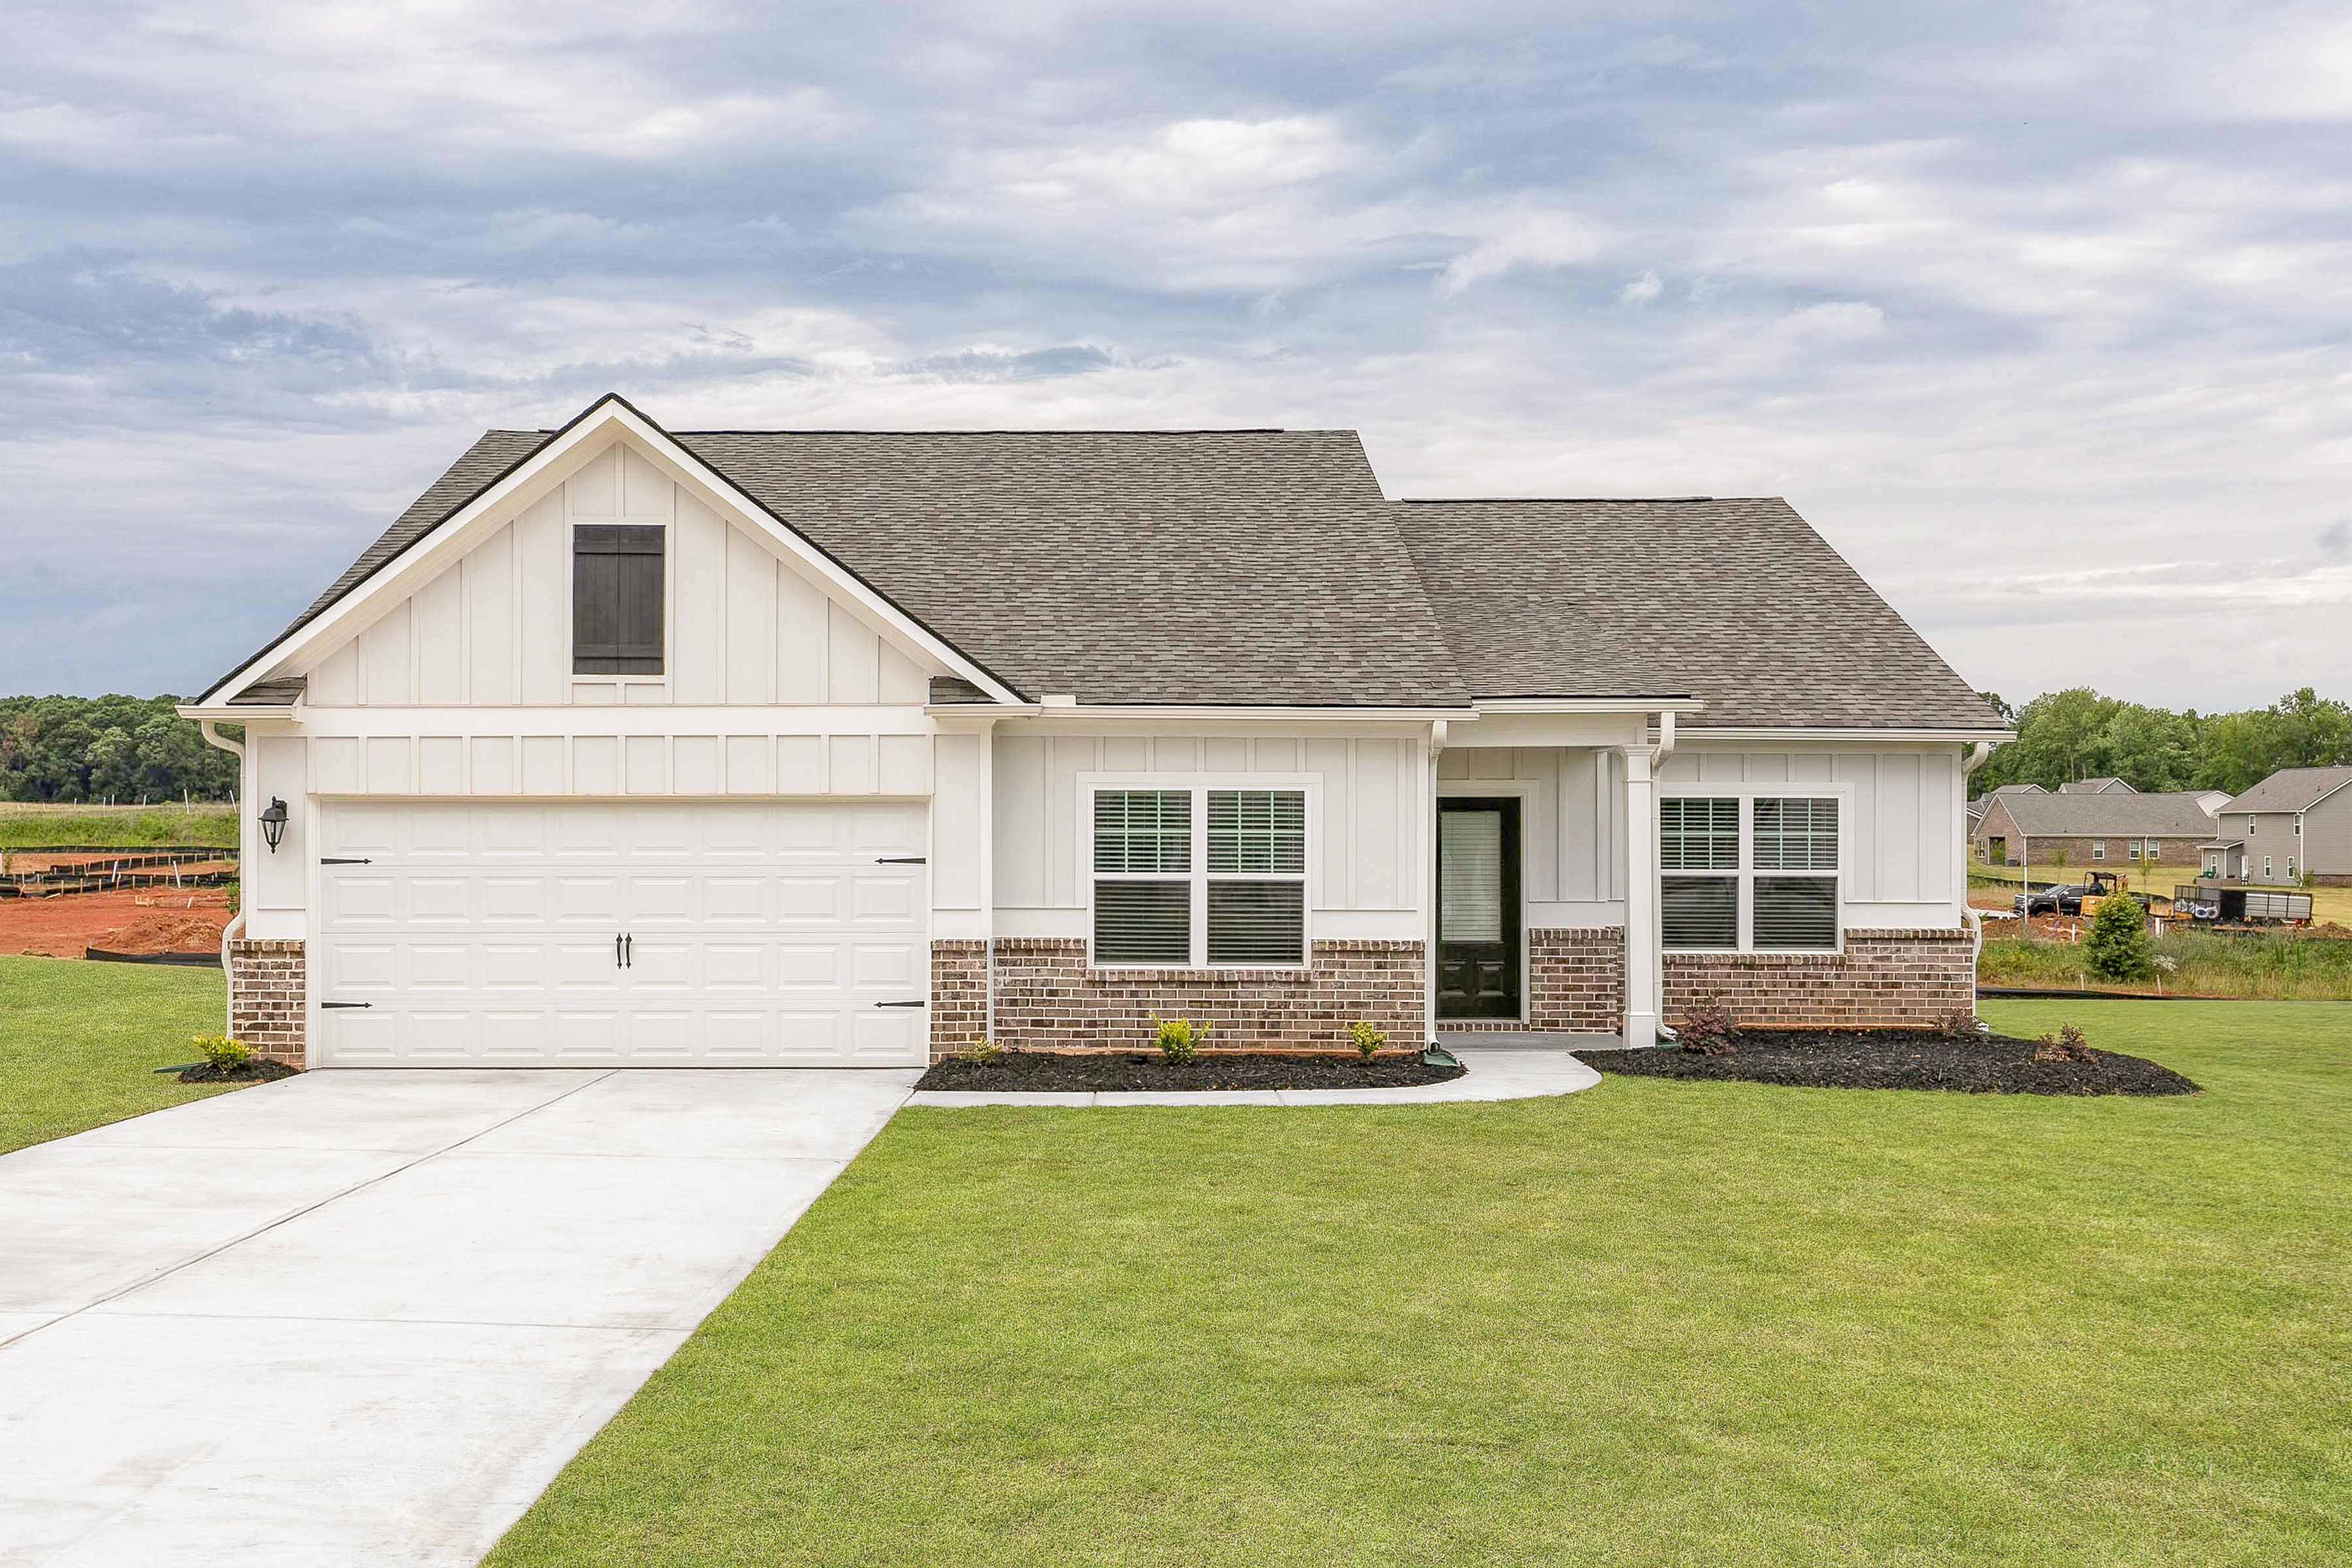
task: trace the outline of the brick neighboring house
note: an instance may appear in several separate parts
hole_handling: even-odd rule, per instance
[[[2216,830],[2200,848],[2208,871],[2224,879],[2287,885],[2299,884],[2307,877],[2314,884],[2352,886],[2352,765],[2286,769],[2273,773],[2228,803],[2218,816]]]
[[[2115,793],[2004,792],[1992,795],[1973,830],[1977,856],[1990,863],[2050,868],[2061,865],[2076,868],[2112,864],[2120,868],[2138,859],[2181,861],[2216,837],[2216,820],[2207,808],[2207,792],[2142,793],[2126,791]]]

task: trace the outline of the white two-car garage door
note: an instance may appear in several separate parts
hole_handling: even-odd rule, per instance
[[[928,960],[924,807],[910,804],[337,804],[322,811],[320,930],[311,944],[318,1063],[328,1066],[632,1065],[919,1065],[926,1061]]]

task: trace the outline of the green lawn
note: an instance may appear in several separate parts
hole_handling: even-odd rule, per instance
[[[187,810],[178,805],[142,807],[79,806],[68,808],[0,805],[0,849],[38,846],[124,847],[203,845],[236,849],[238,843],[239,824],[236,806],[201,803]]]
[[[224,981],[219,971],[0,955],[0,1153],[220,1091],[228,1086],[186,1087],[152,1068],[195,1059],[188,1043],[194,1034],[219,1032],[223,1023]]]
[[[2030,1034],[2075,1020],[2100,1044],[2150,1055],[2208,1086],[2194,1099],[2087,1100],[1824,1090],[1616,1079],[1568,1100],[1431,1109],[909,1111],[899,1116],[735,1295],[566,1471],[489,1559],[492,1565],[583,1564],[2336,1563],[2352,1550],[2352,1004],[1987,1004],[1998,1027]]]

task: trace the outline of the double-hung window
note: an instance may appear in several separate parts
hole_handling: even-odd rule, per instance
[[[1840,800],[1833,796],[1738,795],[1666,796],[1660,801],[1661,921],[1663,945],[1670,951],[1834,951],[1839,943],[1841,893]]]
[[[1306,962],[1306,793],[1303,789],[1135,788],[1097,786],[1091,792],[1092,962],[1098,966],[1303,966]]]

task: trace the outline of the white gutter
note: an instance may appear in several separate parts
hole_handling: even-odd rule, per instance
[[[225,983],[224,1036],[233,1035],[234,1027],[234,993],[229,982],[231,974],[229,953],[231,942],[244,931],[246,918],[240,847],[239,888],[239,908],[222,931],[220,952]],[[244,773],[247,752],[242,743],[229,741],[219,733],[213,720],[199,720],[200,733],[206,742],[236,757],[239,763],[239,797],[240,816],[246,792]],[[242,842],[242,827],[240,823],[240,846]]]
[[[1002,721],[1044,721],[1075,724],[1105,721],[1264,721],[1330,723],[1475,721],[1479,714],[1473,709],[1298,707],[1229,705],[1079,704],[1050,701],[1033,703],[926,704],[922,711],[930,718]]]

